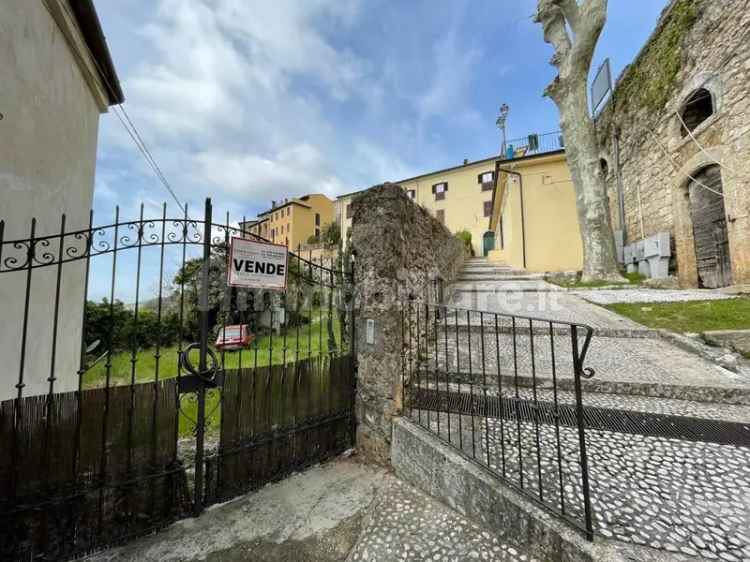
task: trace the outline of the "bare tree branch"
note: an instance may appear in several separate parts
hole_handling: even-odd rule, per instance
[[[574,34],[579,34],[579,23],[580,9],[577,0],[556,0],[556,2],[562,11],[568,24],[571,28]]]
[[[571,53],[573,59],[572,64],[581,67],[585,67],[588,72],[595,48],[606,21],[607,5],[607,0],[585,0],[583,4],[579,7],[579,15],[578,28],[577,32]],[[584,13],[585,17],[579,16]]]
[[[545,42],[553,45],[555,52],[551,62],[557,67],[560,68],[571,48],[571,41],[566,28],[565,17],[561,8],[556,4],[556,0],[540,0],[539,3],[535,21],[542,24]]]

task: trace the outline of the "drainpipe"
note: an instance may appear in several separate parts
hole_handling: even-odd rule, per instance
[[[615,126],[613,127],[612,140],[613,149],[618,201],[618,216],[623,237],[623,244],[625,244],[627,240],[627,231],[625,219],[624,192],[623,182],[621,170],[620,154],[619,137]]]
[[[504,168],[497,168],[501,171],[517,177],[519,181],[519,185],[521,221],[522,250],[523,262],[523,268],[526,269],[527,265],[526,239],[525,230],[525,215],[523,191],[523,176],[519,173],[515,171]]]

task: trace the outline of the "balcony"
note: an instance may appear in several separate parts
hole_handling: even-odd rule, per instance
[[[543,134],[531,134],[527,136],[506,141],[504,151],[501,155],[501,159],[506,160],[528,156],[549,153],[561,150],[565,147],[561,131],[559,131]]]

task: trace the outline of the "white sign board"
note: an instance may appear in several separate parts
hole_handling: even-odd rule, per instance
[[[229,258],[227,283],[232,287],[276,290],[286,291],[288,250],[286,246],[235,237],[231,239]]]
[[[609,59],[605,59],[604,63],[600,67],[593,81],[591,88],[591,93],[592,113],[596,113],[603,101],[612,90],[612,82]]]

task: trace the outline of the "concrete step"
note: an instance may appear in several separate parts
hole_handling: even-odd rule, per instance
[[[539,280],[543,278],[536,275],[522,272],[510,272],[500,272],[488,274],[461,273],[456,281],[459,282],[475,282],[506,281]]]
[[[478,264],[476,265],[470,264],[465,266],[461,269],[466,270],[474,271],[497,270],[508,270],[513,269],[509,266],[492,264]]]
[[[514,273],[524,273],[519,271],[514,271],[511,269],[462,269],[460,275],[473,275],[479,277],[491,277],[494,275],[506,275]]]

